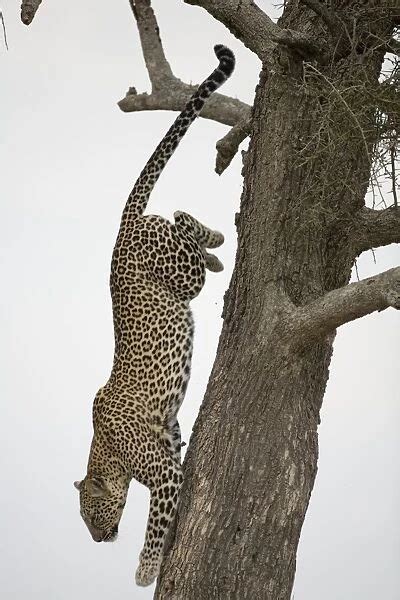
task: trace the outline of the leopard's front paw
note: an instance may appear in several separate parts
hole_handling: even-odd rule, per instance
[[[137,586],[147,586],[151,585],[158,576],[161,564],[161,559],[157,560],[153,558],[144,558],[140,557],[139,565],[136,571],[135,578]]]

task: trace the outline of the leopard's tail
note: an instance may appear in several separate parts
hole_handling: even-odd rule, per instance
[[[233,52],[223,45],[215,45],[214,50],[220,64],[199,87],[187,103],[185,107],[156,148],[142,171],[129,196],[122,217],[122,224],[127,224],[134,218],[143,214],[151,192],[162,171],[191,124],[198,116],[208,98],[217,89],[228,79],[234,70],[235,60]]]

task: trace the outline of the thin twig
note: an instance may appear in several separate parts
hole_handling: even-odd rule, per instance
[[[364,145],[366,152],[366,156],[370,162],[370,154],[367,142],[365,138],[364,130],[363,129],[356,114],[354,112],[350,107],[340,92],[335,86],[324,74],[311,64],[308,64],[308,67],[322,77],[331,88],[336,94],[338,98],[344,105],[356,124],[356,125],[360,132]]]
[[[357,281],[361,281],[360,280],[358,269],[357,259],[355,259],[355,263],[354,264],[356,273]]]
[[[391,170],[392,186],[392,190],[394,201],[394,205],[397,209],[398,205],[396,186],[396,167],[395,163],[396,153],[396,148],[394,143],[392,143],[391,146],[390,150],[391,162]]]
[[[7,39],[7,36],[5,24],[3,13],[4,12],[0,11],[0,16],[2,23],[4,38],[4,40],[7,51],[9,50]]]
[[[390,39],[385,46],[386,51],[394,54],[400,56],[400,41],[394,38]]]

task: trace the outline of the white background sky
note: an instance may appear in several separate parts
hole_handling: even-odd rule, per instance
[[[73,598],[151,599],[154,590],[134,587],[134,574],[147,520],[147,490],[133,481],[117,544],[94,544],[79,516],[78,497],[71,482],[84,476],[91,435],[91,404],[96,391],[108,378],[113,354],[113,336],[108,282],[110,258],[124,202],[138,173],[174,117],[171,112],[123,114],[115,104],[131,85],[148,90],[148,82],[128,1],[80,0],[65,2],[44,1],[29,29],[19,22],[19,2],[0,0],[8,31],[9,53],[0,45],[1,77],[1,213],[0,217],[2,290],[1,299],[1,451],[2,463],[0,587],[4,600],[69,600]],[[294,600],[398,600],[400,591],[400,539],[399,532],[400,476],[398,467],[400,410],[398,380],[399,315],[392,309],[343,327],[337,338],[330,379],[322,413],[319,471],[300,545]],[[188,441],[213,361],[220,329],[223,294],[228,285],[235,255],[234,213],[238,210],[241,189],[240,156],[220,179],[213,171],[215,143],[227,129],[221,125],[201,119],[194,125],[155,189],[149,211],[170,217],[175,209],[187,210],[225,234],[227,242],[218,252],[226,267],[224,274],[210,274],[203,293],[192,303],[197,325],[192,377],[181,415],[183,437]],[[223,91],[250,102],[258,79],[259,60],[205,13],[178,0],[154,1],[167,54],[176,74],[186,81],[199,82],[214,66],[213,43],[227,43],[237,53],[238,67]],[[376,251],[376,266],[369,252],[358,261],[360,278],[400,264],[400,250],[392,246]],[[258,3],[272,14],[270,2]]]

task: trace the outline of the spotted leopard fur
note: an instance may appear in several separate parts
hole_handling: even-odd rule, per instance
[[[151,192],[160,174],[192,122],[196,119],[208,97],[231,75],[234,67],[234,55],[228,48],[218,44],[214,49],[220,64],[199,87],[149,159],[127,200],[112,258],[110,285],[112,298],[115,338],[115,352],[112,372],[107,384],[98,391],[93,406],[93,437],[89,457],[86,478],[74,484],[80,491],[81,515],[95,541],[111,541],[116,538],[131,479],[135,478],[150,489],[150,508],[144,544],[135,578],[138,585],[149,585],[158,575],[165,537],[175,513],[182,476],[180,455],[181,441],[177,413],[183,399],[189,379],[192,349],[193,321],[188,302],[199,294],[205,282],[205,270],[219,271],[223,268],[217,257],[206,250],[223,244],[223,235],[208,228],[186,213],[174,213],[174,224],[159,216],[143,216]]]

